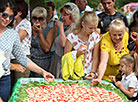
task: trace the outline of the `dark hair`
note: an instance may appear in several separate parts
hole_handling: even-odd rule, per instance
[[[132,27],[136,26],[136,17],[138,14],[138,9],[133,15],[132,20],[133,18],[133,20],[130,25],[129,27],[131,28]]]
[[[48,6],[52,7],[53,12],[54,11],[56,7],[55,6],[54,2],[50,1],[47,1],[46,6]]]
[[[22,12],[21,16],[19,16],[23,19],[27,17],[26,16],[28,15],[28,4],[24,1],[26,0],[15,0],[15,2],[17,6],[18,12]]]
[[[6,9],[8,7],[13,10],[14,15],[18,14],[17,13],[17,8],[14,0],[0,0],[0,12],[4,12]],[[14,20],[12,20],[10,24],[7,26],[12,26]]]
[[[75,3],[75,0],[70,0],[70,2]]]

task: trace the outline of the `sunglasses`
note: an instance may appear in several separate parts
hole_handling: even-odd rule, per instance
[[[14,15],[10,15],[7,13],[0,13],[1,16],[3,16],[1,17],[5,19],[10,18],[8,19],[12,20],[14,19]]]
[[[41,21],[45,19],[42,17],[38,17],[34,16],[31,18],[35,21],[38,21],[36,20]]]

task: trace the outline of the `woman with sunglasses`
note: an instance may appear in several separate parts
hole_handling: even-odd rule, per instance
[[[49,66],[51,61],[52,54],[50,50],[54,39],[54,35],[53,28],[48,26],[45,24],[47,15],[47,12],[45,8],[41,7],[37,7],[35,8],[34,8],[31,15],[32,17],[32,24],[33,22],[32,30],[33,36],[32,34],[31,47],[30,51],[31,53],[31,60],[33,61],[40,66],[45,70],[47,71],[49,70]],[[42,77],[42,75],[32,72],[30,73],[30,77]]]
[[[63,21],[63,23],[61,21],[57,20],[56,19],[55,24],[59,29],[59,36],[57,36],[52,47],[52,48],[54,47],[55,52],[50,66],[50,70],[49,71],[54,74],[56,78],[59,78],[60,77],[61,65],[61,59],[64,54],[64,49],[66,41],[66,37],[71,31],[72,33],[72,28],[73,30],[76,24],[79,20],[80,16],[80,13],[78,8],[76,4],[68,2],[69,3],[65,3],[64,5],[60,10],[62,16],[61,18]],[[64,29],[63,25],[66,27],[64,31]]]
[[[0,0],[0,49],[3,50],[6,56],[6,60],[2,64],[5,71],[5,73],[0,79],[0,96],[4,102],[7,102],[9,97],[10,89],[11,85],[10,74],[10,58],[11,54],[13,54],[18,62],[23,66],[27,68],[32,71],[36,72],[43,75],[44,79],[48,81],[51,77],[52,80],[54,80],[54,76],[48,72],[47,72],[38,66],[28,58],[26,56],[23,51],[20,41],[18,33],[13,29],[11,27],[14,17],[15,14],[16,16],[16,8],[15,4],[13,0]]]

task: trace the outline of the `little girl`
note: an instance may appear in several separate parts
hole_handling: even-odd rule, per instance
[[[85,56],[83,60],[84,68],[84,73],[88,75],[85,76],[91,76],[91,78],[94,77],[95,73],[96,73],[96,69],[98,65],[99,61],[99,49],[100,39],[100,35],[97,33],[100,33],[100,29],[97,28],[98,22],[98,17],[95,12],[86,11],[85,13],[84,11],[84,13],[80,19],[79,23],[77,24],[75,30],[74,28],[73,33],[71,33],[67,36],[67,40],[64,51],[64,54],[69,52],[73,50],[76,50],[77,52],[76,56],[78,57],[79,56],[83,54]]]
[[[128,98],[129,99],[130,99],[137,102],[136,100],[138,99],[138,94],[137,96],[138,90],[138,81],[136,77],[137,74],[138,76],[138,62],[135,62],[138,60],[138,56],[135,52],[134,55],[128,54],[123,55],[120,60],[120,68],[123,74],[122,79],[121,81],[116,81],[114,76],[110,76],[110,78],[115,84],[119,89],[120,87],[120,89]]]

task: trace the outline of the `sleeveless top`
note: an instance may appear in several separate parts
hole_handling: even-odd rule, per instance
[[[31,46],[31,50],[30,48],[31,56],[31,60],[33,61],[41,67],[47,71],[48,71],[49,66],[51,61],[51,57],[52,55],[50,51],[49,52],[45,52],[41,46],[40,40],[39,36],[36,36],[35,39],[32,35]],[[45,39],[46,37],[48,33],[48,32],[53,28],[48,26],[46,27],[42,30],[42,33],[44,37]]]

